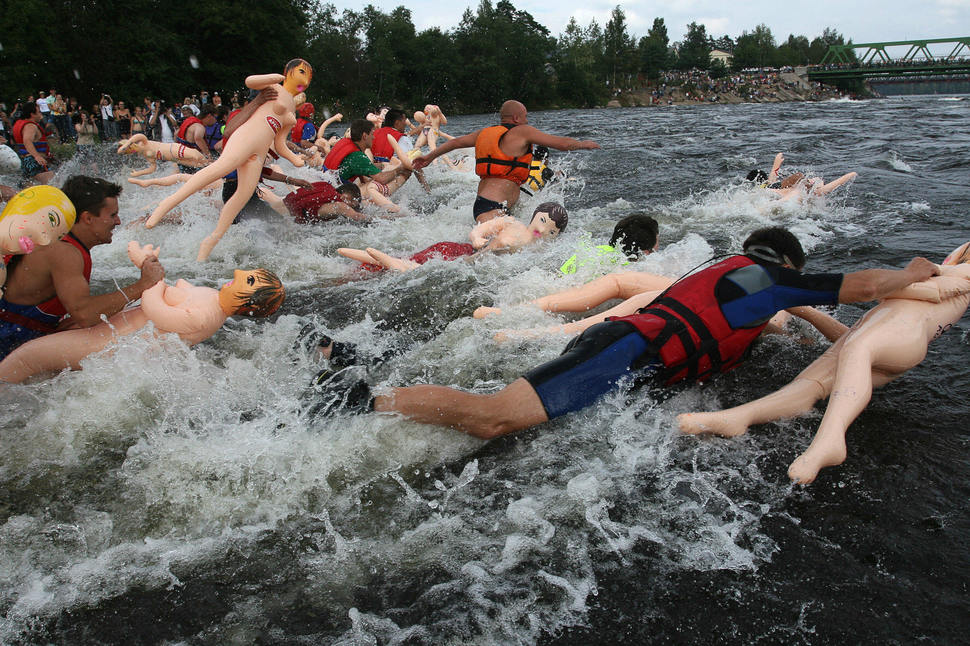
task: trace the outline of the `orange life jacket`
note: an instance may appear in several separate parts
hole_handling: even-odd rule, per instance
[[[481,131],[475,143],[476,169],[476,174],[483,178],[489,177],[505,179],[521,185],[528,180],[532,158],[531,145],[528,152],[517,157],[510,156],[503,152],[499,145],[502,137],[515,126],[503,124],[486,128]]]

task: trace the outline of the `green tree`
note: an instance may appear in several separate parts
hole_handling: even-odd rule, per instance
[[[670,68],[669,39],[663,18],[656,17],[647,35],[640,39],[639,46],[640,69],[649,79],[659,79],[660,72]]]
[[[685,70],[692,69],[707,70],[710,65],[710,53],[711,49],[709,44],[705,26],[692,22],[687,27],[687,35],[679,50],[679,68]]]
[[[777,53],[774,39],[769,28],[763,24],[759,24],[752,33],[744,32],[737,40],[735,48],[733,64],[736,69],[741,69],[755,67],[769,67],[774,66]]]
[[[618,83],[622,85],[629,82],[629,78],[636,70],[635,60],[633,56],[634,46],[634,41],[627,31],[625,14],[618,4],[612,12],[610,20],[606,24],[603,34],[603,42],[604,48],[603,61],[611,87],[617,87]]]
[[[602,34],[594,20],[587,28],[580,27],[575,18],[571,18],[564,31],[559,37],[557,47],[557,58],[555,66],[557,81],[557,92],[560,98],[567,103],[587,107],[595,106],[602,103],[606,96],[605,84],[598,80],[596,73],[598,62],[602,55]]]

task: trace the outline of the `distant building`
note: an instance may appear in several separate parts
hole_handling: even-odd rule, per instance
[[[710,52],[710,58],[711,62],[720,61],[727,67],[731,67],[733,60],[733,55],[730,53],[719,49],[715,49]]]

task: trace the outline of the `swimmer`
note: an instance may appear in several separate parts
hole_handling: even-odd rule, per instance
[[[766,173],[762,170],[751,170],[746,177],[747,181],[754,182],[778,196],[782,201],[801,200],[812,197],[820,197],[828,194],[843,185],[853,180],[859,175],[855,172],[850,172],[829,183],[825,183],[821,177],[806,178],[803,173],[797,172],[779,180],[779,171],[784,159],[783,153],[778,153],[775,158],[770,172]]]
[[[970,304],[970,245],[969,241],[950,254],[939,268],[940,274],[890,294],[849,329],[835,321],[837,341],[788,385],[760,399],[723,411],[704,413],[687,413],[677,416],[681,431],[692,434],[711,433],[728,437],[744,434],[749,426],[801,415],[811,410],[817,401],[829,397],[829,402],[815,436],[808,449],[792,462],[787,472],[791,480],[804,484],[814,481],[821,469],[843,463],[847,455],[845,436],[848,427],[868,405],[874,388],[883,386],[919,364],[925,358],[929,344],[961,319]],[[805,308],[793,308],[792,312],[797,314]]]
[[[637,260],[641,255],[648,255],[656,250],[658,246],[659,225],[655,219],[644,214],[632,214],[620,220],[615,226],[608,245],[598,245],[592,248],[592,254],[581,254],[587,257],[580,258],[580,254],[574,254],[559,268],[563,274],[571,274],[591,262],[602,265],[624,265]]]
[[[307,187],[301,188],[280,198],[268,187],[262,186],[257,189],[258,196],[279,214],[292,216],[298,224],[310,224],[328,221],[343,216],[356,221],[369,221],[369,217],[360,211],[361,193],[358,187],[352,183],[343,184],[336,189],[327,182],[316,182]]]
[[[499,113],[500,123],[450,140],[435,150],[414,160],[414,167],[417,171],[431,163],[436,157],[461,148],[476,147],[476,172],[480,177],[476,199],[471,211],[477,224],[496,217],[507,215],[520,196],[519,187],[528,179],[533,145],[540,145],[559,150],[596,149],[600,146],[592,140],[581,141],[571,138],[550,135],[528,125],[528,115],[526,107],[518,101],[511,100],[503,103]]]
[[[485,251],[514,251],[543,239],[553,237],[565,230],[568,220],[567,212],[561,204],[549,202],[537,206],[529,225],[525,225],[511,217],[498,218],[476,225],[469,234],[471,244],[452,242],[438,243],[413,255],[407,259],[397,258],[372,248],[364,250],[344,248],[337,249],[339,254],[362,263],[403,272],[412,270],[436,257],[452,260],[462,257],[473,257]]]

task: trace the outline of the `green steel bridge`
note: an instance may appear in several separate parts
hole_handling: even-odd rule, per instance
[[[824,82],[840,80],[871,78],[911,78],[970,73],[970,36],[966,37],[836,45],[832,45],[819,65],[808,68],[807,75],[809,79]],[[909,47],[902,56],[891,56],[886,47]],[[944,51],[949,50],[948,54],[933,54],[930,50],[931,45],[944,46]],[[865,50],[860,57],[856,52],[860,50]]]

